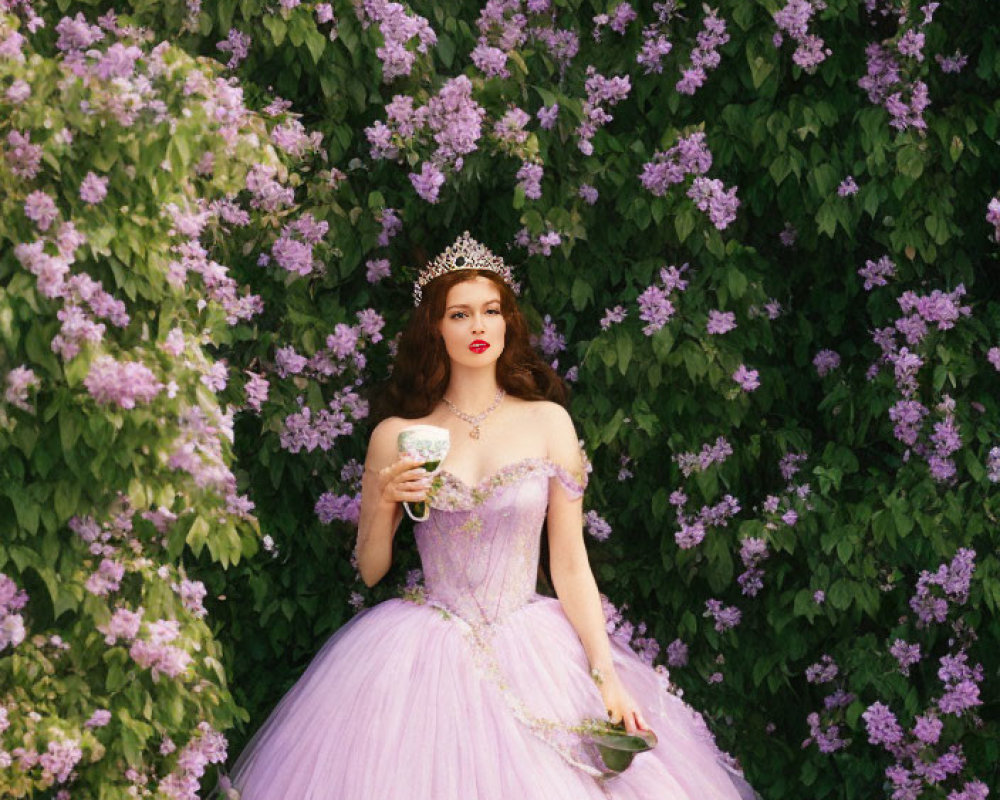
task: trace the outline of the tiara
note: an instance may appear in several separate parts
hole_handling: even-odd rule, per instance
[[[414,284],[414,305],[418,306],[422,299],[422,288],[434,279],[449,272],[463,270],[487,270],[495,273],[516,292],[516,288],[510,267],[498,256],[492,253],[488,248],[471,237],[467,230],[453,244],[448,247],[422,270]]]

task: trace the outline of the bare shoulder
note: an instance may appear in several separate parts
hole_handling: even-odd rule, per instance
[[[397,456],[397,447],[396,440],[399,433],[406,425],[413,422],[400,417],[390,417],[383,420],[373,429],[369,441],[366,463],[371,469],[379,469],[393,462]]]
[[[564,431],[568,429],[573,430],[573,423],[570,415],[566,408],[556,402],[543,400],[533,403],[537,408],[537,412],[539,419],[544,421],[545,424],[555,426]]]
[[[542,400],[526,402],[533,430],[547,442],[549,454],[577,446],[577,437],[574,424],[568,411],[561,405],[551,401]]]

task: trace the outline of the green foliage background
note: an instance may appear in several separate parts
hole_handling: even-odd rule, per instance
[[[248,229],[217,234],[211,252],[264,301],[264,315],[209,337],[206,356],[226,359],[232,377],[221,401],[240,404],[243,369],[271,372],[278,346],[313,355],[337,323],[352,324],[357,310],[373,306],[387,318],[387,339],[406,321],[414,265],[466,229],[504,255],[518,229],[559,231],[564,241],[549,258],[513,250],[525,311],[538,329],[549,314],[570,343],[559,367],[579,366],[571,410],[594,466],[585,506],[607,518],[615,533],[590,549],[598,585],[665,644],[678,636],[690,645],[691,662],[671,673],[766,798],[860,798],[882,793],[889,756],[868,744],[860,713],[878,699],[891,706],[907,726],[941,691],[936,662],[950,647],[946,627],[917,630],[908,604],[918,577],[970,546],[979,554],[970,599],[958,612],[979,636],[969,652],[986,667],[980,727],[949,717],[943,741],[963,744],[970,775],[996,786],[1000,756],[997,724],[1000,573],[996,556],[1000,499],[984,468],[987,451],[1000,443],[1000,376],[984,357],[1000,340],[999,251],[984,213],[1000,184],[1000,27],[988,1],[945,3],[927,30],[927,53],[967,53],[970,63],[960,75],[943,74],[931,58],[914,68],[929,85],[928,131],[897,133],[856,84],[865,71],[865,46],[898,33],[892,20],[871,20],[860,1],[832,0],[811,24],[833,53],[810,75],[771,43],[777,1],[722,0],[717,7],[730,32],[720,66],[692,98],[673,90],[704,14],[693,2],[670,24],[674,48],[661,75],[643,75],[634,60],[641,42],[639,23],[594,42],[591,19],[611,6],[575,0],[556,1],[560,26],[580,31],[581,51],[564,73],[541,48],[528,45],[511,58],[511,78],[486,80],[470,63],[479,7],[453,0],[409,4],[437,31],[438,42],[408,76],[385,85],[375,50],[382,42],[376,26],[362,27],[350,2],[335,3],[337,38],[316,23],[310,3],[287,11],[252,0],[205,1],[196,31],[182,29],[187,9],[181,3],[129,4],[135,19],[190,54],[218,55],[214,46],[234,25],[252,36],[251,52],[236,72],[250,104],[260,108],[275,94],[287,98],[308,129],[322,132],[327,155],[298,159],[289,173],[299,207],[330,223],[325,274],[304,279],[256,266],[285,216],[261,214]],[[367,367],[333,382],[274,379],[264,413],[236,416],[235,474],[254,502],[261,531],[276,542],[275,556],[244,544],[245,558],[221,556],[214,522],[207,543],[172,555],[209,586],[209,625],[222,651],[233,696],[251,722],[229,733],[235,752],[331,633],[350,618],[352,591],[372,603],[393,595],[417,561],[408,532],[401,534],[393,573],[369,593],[348,562],[355,532],[349,524],[321,525],[311,509],[323,491],[349,492],[340,471],[351,459],[363,460],[368,431],[362,423],[331,452],[288,453],[278,443],[283,420],[301,397],[316,411],[353,380],[378,381],[391,363],[385,344],[366,347]],[[425,102],[445,80],[469,74],[489,129],[512,104],[530,112],[557,101],[562,111],[553,131],[533,130],[526,149],[546,167],[541,200],[526,200],[514,177],[520,163],[487,136],[432,206],[416,196],[406,175],[430,153],[420,144],[405,147],[399,163],[371,160],[364,133],[396,93]],[[921,458],[904,459],[887,411],[898,398],[890,373],[868,381],[865,370],[880,355],[870,333],[897,318],[899,291],[950,291],[962,283],[973,314],[923,340],[919,397],[929,408],[950,394],[963,438],[954,485],[935,483]],[[737,187],[741,205],[736,223],[718,232],[678,187],[658,199],[638,183],[643,163],[693,130],[704,130],[714,159],[709,175]],[[852,744],[831,756],[805,746],[807,713],[821,709],[826,688],[807,683],[803,671],[827,653],[841,666],[841,685],[858,697],[837,719]],[[630,74],[633,89],[585,157],[574,142],[588,63],[604,75]],[[733,494],[744,510],[693,550],[678,549],[669,494],[682,487],[695,508]],[[667,264],[690,266],[675,318],[653,337],[644,336],[634,300]],[[811,484],[811,498],[793,500],[800,520],[788,527],[760,508],[765,496],[785,490],[777,463],[787,451],[809,454],[799,477]],[[764,590],[754,599],[738,591],[739,541],[761,535],[770,543]],[[698,449],[724,434],[736,451],[725,464],[685,479],[669,456]],[[27,549],[68,547],[63,526],[73,507],[53,518],[45,546],[19,513],[5,524]],[[17,475],[4,460],[5,480],[43,503],[45,468],[33,452]],[[898,265],[891,286],[865,293],[856,270],[886,254]],[[701,612],[710,597],[741,608],[743,624],[721,635]],[[896,637],[920,642],[926,657],[907,679],[887,651]],[[721,338],[704,333],[708,309],[734,311],[739,327]],[[404,230],[387,248],[377,246],[380,212],[397,208]],[[743,394],[729,376],[741,362],[760,371],[760,389]],[[365,280],[365,260],[383,257],[393,264],[393,278],[373,286]],[[824,347],[840,353],[841,367],[820,379],[810,361]],[[626,322],[603,331],[598,321],[616,303],[630,309]],[[198,154],[197,133],[180,131],[175,147]],[[584,182],[598,188],[601,199],[591,208],[576,193]],[[59,3],[60,11],[95,13],[106,5]],[[851,174],[860,193],[840,198],[836,186]],[[760,310],[773,297],[784,311],[772,322]],[[622,455],[631,458],[632,479],[617,480]],[[348,177],[333,188],[325,172],[333,165]],[[792,248],[779,243],[787,224],[799,234]],[[68,464],[81,452],[71,447],[53,457]],[[61,423],[75,411],[48,406]],[[65,631],[62,616],[40,621]],[[6,437],[0,454],[18,445]]]

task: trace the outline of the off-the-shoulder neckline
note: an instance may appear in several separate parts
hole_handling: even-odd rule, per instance
[[[458,484],[470,490],[482,490],[489,487],[492,482],[510,472],[526,465],[537,464],[545,464],[563,472],[568,476],[573,477],[575,483],[586,484],[586,476],[581,480],[577,478],[565,467],[546,457],[533,456],[519,459],[504,465],[484,477],[477,482],[470,483],[447,469],[441,467],[440,474],[448,476]]]

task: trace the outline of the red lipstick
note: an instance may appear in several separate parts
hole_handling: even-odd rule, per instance
[[[475,340],[470,344],[469,349],[475,353],[480,354],[484,352],[490,347],[489,343],[482,340]]]

